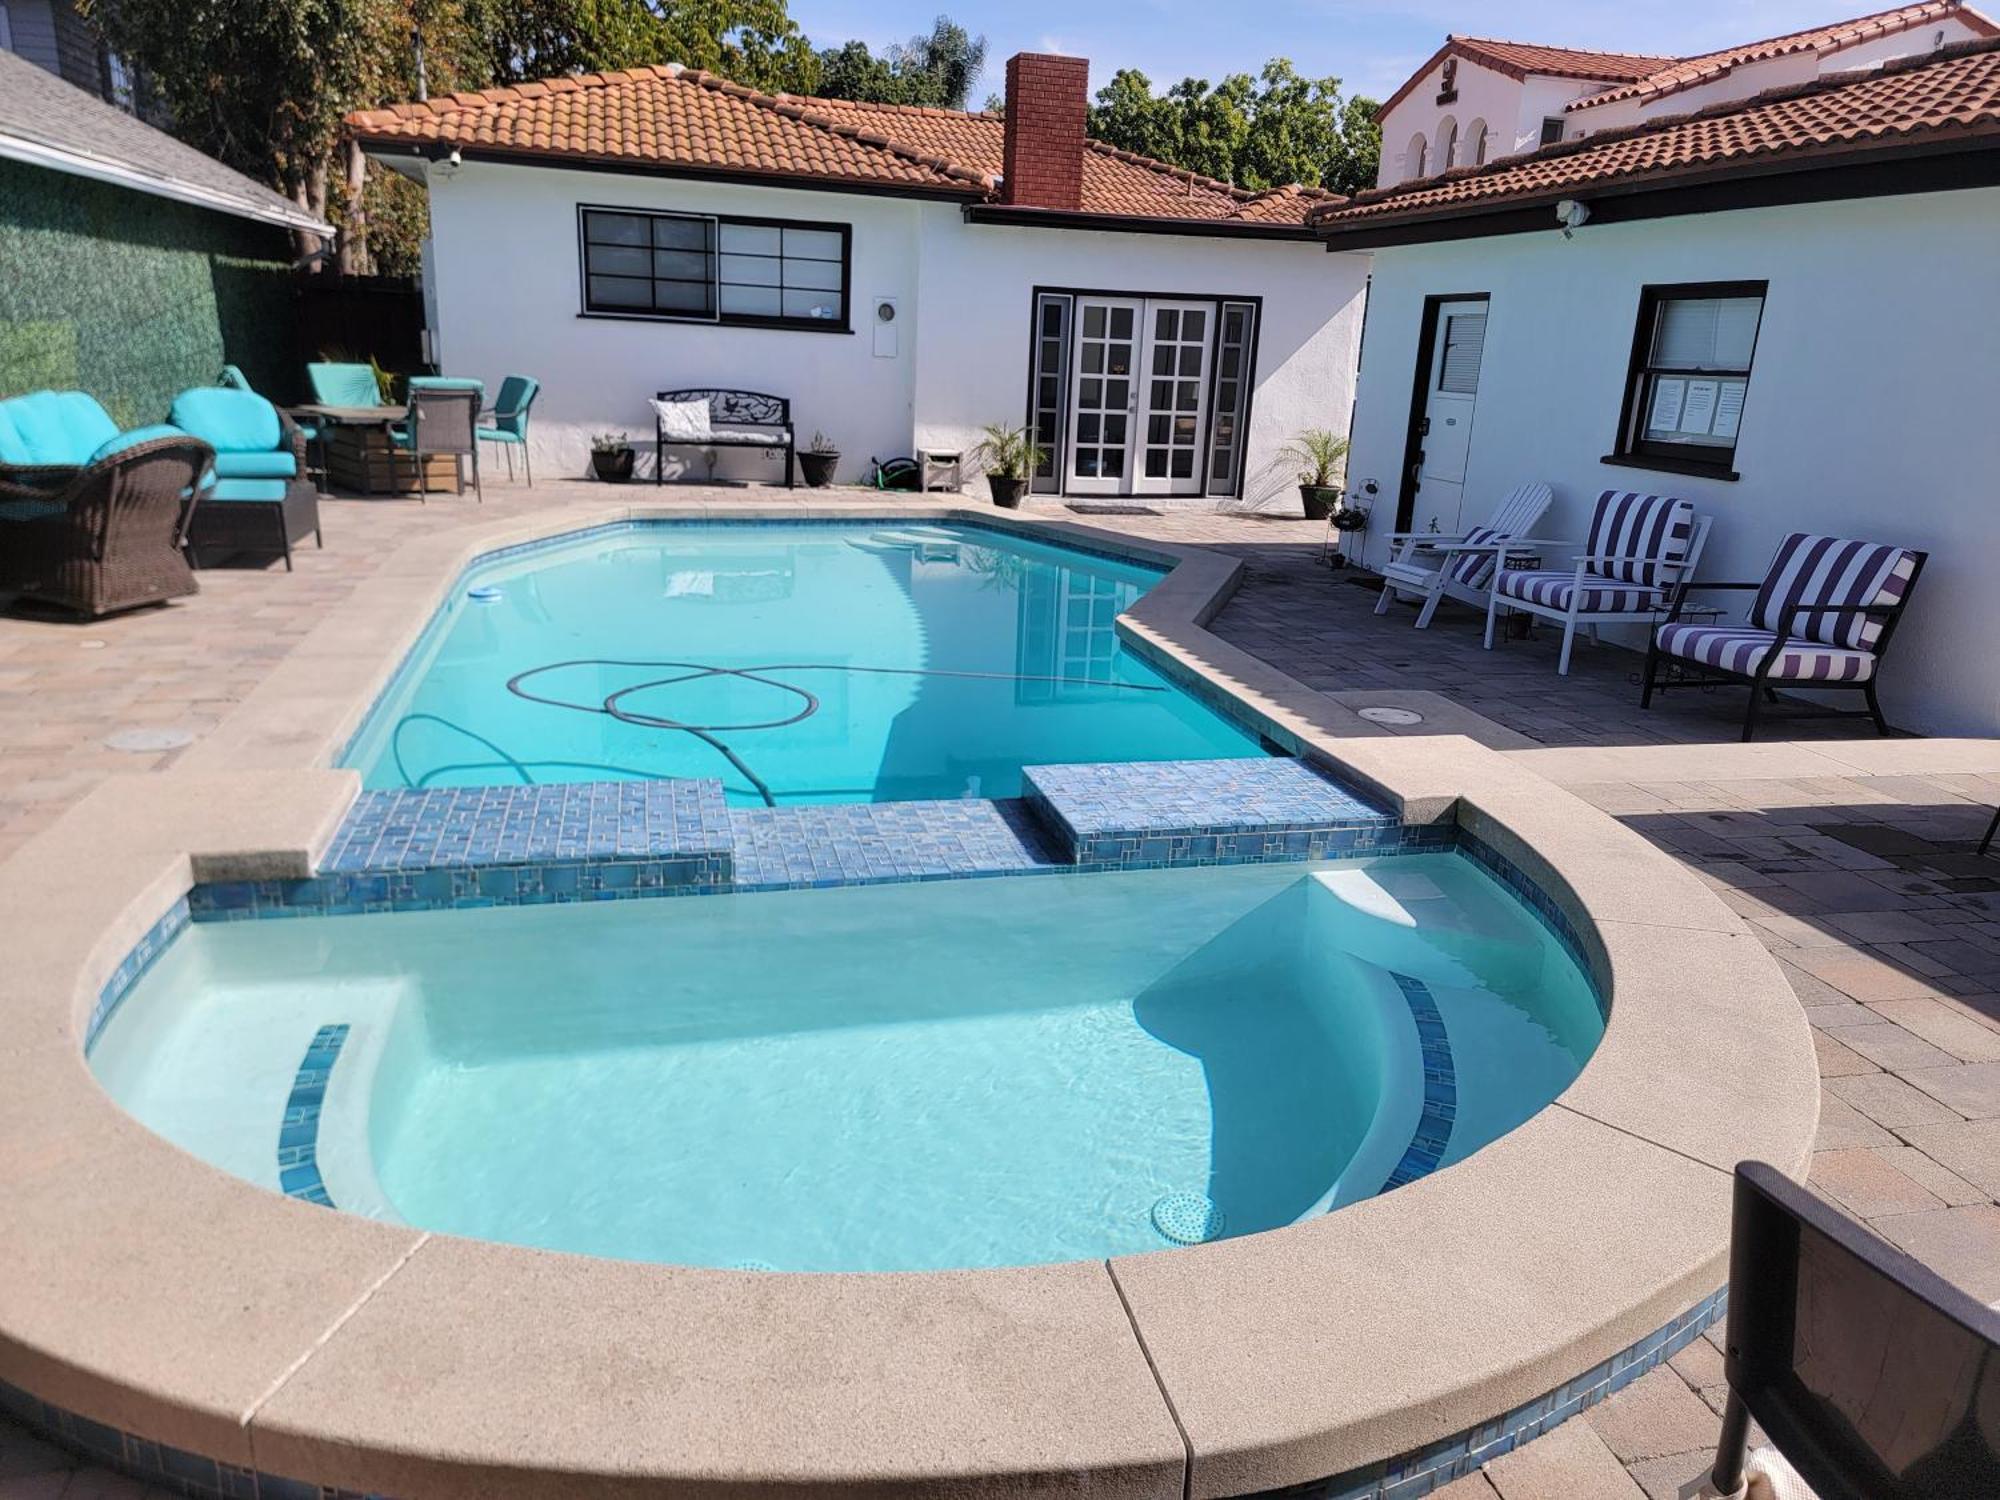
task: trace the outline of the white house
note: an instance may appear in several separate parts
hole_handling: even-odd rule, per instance
[[[1086,140],[1087,62],[1030,53],[1009,62],[1006,117],[760,94],[710,75],[669,66],[562,79],[359,114],[349,124],[371,155],[429,184],[432,226],[427,272],[436,355],[445,371],[497,381],[515,370],[543,382],[530,433],[543,472],[581,473],[592,433],[625,429],[651,465],[654,393],[675,388],[740,388],[790,397],[801,444],[820,431],[842,450],[841,480],[862,479],[870,461],[933,446],[970,450],[985,423],[1031,424],[1047,452],[1036,491],[1233,504],[1298,503],[1281,449],[1301,427],[1346,427],[1368,257],[1327,254],[1305,215],[1335,197],[1294,187],[1253,194]],[[718,475],[782,480],[782,460],[759,452],[720,452]],[[668,449],[666,475],[707,474],[700,452]]]
[[[1385,186],[1536,149],[1546,145],[1807,82],[1828,73],[1856,70],[2000,32],[1989,18],[1955,0],[1926,1],[1689,57],[1655,57],[1453,36],[1384,103],[1378,114],[1383,142],[1377,186]]]
[[[1783,533],[1806,530],[1925,549],[1930,557],[1879,681],[1891,718],[1926,732],[1991,733],[2000,727],[2000,366],[1991,356],[2000,298],[2000,38],[1972,42],[1616,130],[1328,205],[1314,216],[1334,248],[1372,252],[1373,275],[1349,469],[1349,492],[1374,507],[1364,557],[1379,566],[1390,530],[1456,529],[1482,521],[1499,497],[1525,480],[1553,483],[1559,499],[1537,534],[1580,538],[1602,489],[1681,495],[1714,520],[1702,577],[1758,580]]]

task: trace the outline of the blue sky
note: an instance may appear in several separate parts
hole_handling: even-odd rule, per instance
[[[1019,50],[1057,51],[1091,58],[1093,90],[1121,66],[1137,66],[1159,87],[1192,73],[1212,80],[1230,71],[1256,71],[1270,56],[1288,56],[1306,73],[1340,75],[1350,90],[1384,97],[1430,54],[1448,32],[1614,50],[1686,55],[1876,9],[1889,0],[1498,0],[1141,0],[984,0],[791,0],[791,13],[818,46],[858,37],[877,48],[927,29],[940,9],[990,42],[989,67],[971,102],[975,107],[1000,88],[1003,59]]]

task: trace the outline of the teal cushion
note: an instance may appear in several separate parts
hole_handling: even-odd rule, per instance
[[[296,460],[289,450],[252,453],[234,452],[218,452],[214,468],[220,478],[291,478],[297,473]]]
[[[480,395],[482,405],[484,401],[484,382],[474,378],[439,376],[410,376],[405,383],[409,389],[472,390]]]
[[[316,404],[336,406],[369,406],[382,404],[379,388],[372,369],[367,364],[322,362],[308,364],[307,371]]]
[[[203,504],[213,501],[226,502],[278,502],[284,500],[287,487],[283,481],[266,479],[223,478],[218,480],[204,493]]]
[[[519,444],[526,442],[523,435],[505,428],[483,426],[477,429],[480,440],[496,441]]]
[[[143,443],[165,438],[184,439],[189,435],[181,429],[168,424],[151,424],[117,434],[103,443],[88,455],[87,462],[96,462]]]
[[[278,411],[269,401],[250,392],[205,386],[184,391],[174,399],[168,420],[180,429],[209,443],[219,453],[270,453],[280,447],[282,432]]]
[[[118,434],[118,427],[95,399],[83,391],[44,391],[0,402],[0,463],[28,466],[82,465],[99,447]]]

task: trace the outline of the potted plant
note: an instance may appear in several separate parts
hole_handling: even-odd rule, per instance
[[[841,451],[822,432],[815,430],[809,447],[797,455],[805,483],[811,488],[822,488],[831,484]]]
[[[629,435],[621,432],[596,434],[591,441],[591,458],[593,471],[600,481],[611,483],[624,483],[630,480],[634,471],[635,454],[630,444]]]
[[[1348,440],[1326,429],[1305,429],[1282,451],[1297,467],[1298,480],[1305,516],[1310,519],[1327,519],[1341,495],[1340,482],[1349,445]]]
[[[984,427],[982,440],[974,451],[974,456],[986,474],[993,502],[1003,508],[1018,508],[1030,476],[1041,460],[1042,452],[1026,427],[1014,427],[1004,423],[993,423]]]

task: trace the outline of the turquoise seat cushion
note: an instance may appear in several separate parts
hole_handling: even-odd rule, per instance
[[[94,398],[84,392],[43,390],[0,402],[0,463],[25,466],[83,465],[98,448],[118,434],[117,425]]]
[[[484,400],[484,382],[475,378],[440,376],[409,376],[406,383],[409,389],[465,390],[475,391],[480,395],[482,404]]]
[[[335,406],[371,406],[381,404],[380,391],[372,369],[367,364],[318,362],[307,365],[308,378],[317,404]]]
[[[226,479],[289,478],[295,476],[297,469],[295,457],[290,451],[248,452],[219,452],[214,465],[218,477]]]
[[[280,448],[283,429],[276,408],[267,400],[251,392],[212,387],[184,390],[174,401],[168,417],[172,425],[209,443],[219,454],[270,453]]]
[[[219,502],[280,502],[285,499],[287,487],[283,481],[267,479],[220,478],[203,494],[202,503]]]
[[[151,424],[116,434],[104,442],[88,455],[86,462],[95,462],[144,443],[164,438],[184,439],[189,435],[180,428],[167,424]]]
[[[478,429],[478,435],[481,440],[520,444],[525,442],[524,436],[520,433],[499,427],[487,427],[483,426]]]

